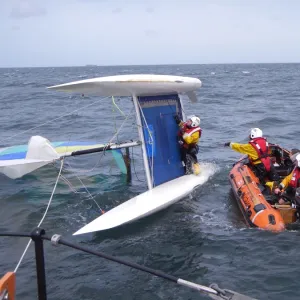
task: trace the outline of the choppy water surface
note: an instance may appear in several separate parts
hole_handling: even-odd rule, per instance
[[[246,227],[231,195],[228,174],[233,163],[240,155],[222,147],[223,143],[229,141],[245,142],[250,127],[260,127],[271,142],[278,143],[287,148],[299,148],[300,64],[248,64],[242,65],[204,65],[97,67],[0,69],[0,92],[1,114],[0,146],[26,144],[31,135],[41,135],[52,141],[71,140],[94,140],[105,143],[109,141],[124,119],[113,105],[111,99],[101,99],[94,97],[83,97],[45,90],[46,86],[93,77],[129,73],[150,73],[192,76],[202,80],[203,86],[198,92],[199,102],[194,105],[185,102],[186,112],[200,114],[203,133],[199,158],[214,170],[214,174],[207,183],[200,187],[189,197],[161,212],[140,221],[110,231],[73,237],[72,233],[99,215],[99,209],[89,197],[78,178],[84,183],[102,209],[107,210],[147,189],[142,166],[140,149],[133,148],[134,165],[132,184],[127,184],[126,179],[113,164],[111,156],[98,154],[69,159],[62,173],[78,192],[74,193],[64,181],[60,181],[51,207],[43,225],[48,234],[59,233],[71,240],[101,251],[166,272],[179,277],[206,285],[216,281],[221,287],[235,290],[260,299],[299,299],[300,253],[300,234],[297,230],[274,234]],[[115,263],[96,258],[64,247],[55,248],[46,242],[45,251],[49,299],[208,299],[193,291]],[[1,176],[1,189],[0,230],[19,231],[31,231],[40,220],[51,194],[58,172],[59,165],[43,168],[21,179],[13,180]],[[19,299],[33,299],[36,295],[36,281],[33,248],[30,248],[17,274],[17,294]],[[10,238],[0,238],[0,268],[3,273],[14,269],[28,239]],[[119,140],[137,139],[133,115],[126,124],[119,136]],[[127,114],[132,110],[132,102],[124,100],[116,100],[119,107]],[[59,119],[64,114],[70,114]]]

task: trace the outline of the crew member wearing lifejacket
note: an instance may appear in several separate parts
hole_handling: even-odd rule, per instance
[[[247,144],[243,144],[228,142],[223,145],[226,147],[231,147],[231,149],[240,153],[248,155],[249,160],[251,165],[254,167],[254,171],[262,184],[265,182],[266,175],[270,181],[279,181],[279,177],[273,165],[269,156],[269,148],[267,140],[263,135],[262,129],[257,128],[252,128],[250,132],[249,138],[249,142]]]
[[[177,124],[179,125],[180,129],[178,133],[178,141],[180,146],[181,154],[181,159],[183,163],[185,170],[186,174],[189,174],[193,171],[186,168],[187,164],[187,154],[189,154],[193,161],[194,172],[196,175],[200,173],[200,168],[197,157],[197,153],[199,152],[199,148],[198,143],[201,137],[202,131],[200,127],[200,118],[194,115],[188,117],[186,122],[182,122],[177,114],[174,118]]]
[[[293,199],[295,197],[296,191],[300,187],[300,154],[297,154],[295,158],[295,167],[292,172],[283,179],[279,185],[279,187],[274,190],[275,195],[276,194],[280,194],[284,191],[288,197]],[[284,204],[285,202],[282,198],[277,202],[280,204]]]

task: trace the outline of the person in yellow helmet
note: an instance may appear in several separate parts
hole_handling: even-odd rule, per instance
[[[267,175],[270,181],[279,181],[279,176],[276,171],[273,165],[269,156],[269,146],[267,140],[263,135],[262,129],[256,128],[252,128],[250,132],[249,138],[249,142],[247,144],[243,144],[228,142],[224,144],[225,147],[229,147],[233,150],[240,153],[248,155],[249,160],[251,165],[252,165],[256,175],[263,184]]]
[[[181,158],[184,165],[186,174],[190,174],[192,171],[187,168],[187,155],[190,155],[193,161],[194,167],[194,171],[196,175],[200,173],[200,167],[198,163],[197,154],[199,152],[199,148],[198,143],[201,137],[202,131],[200,127],[200,118],[194,115],[188,117],[186,122],[183,122],[177,114],[174,118],[177,124],[179,125],[180,129],[178,133],[178,141],[180,146],[181,154]]]

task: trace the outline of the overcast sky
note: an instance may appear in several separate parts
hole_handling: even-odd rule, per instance
[[[0,0],[0,67],[73,66],[90,64],[103,65],[171,64],[194,63],[204,64],[211,63],[245,63],[268,62],[300,62],[300,1],[296,0],[46,0]]]

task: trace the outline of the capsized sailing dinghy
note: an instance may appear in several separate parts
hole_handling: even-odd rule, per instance
[[[204,171],[206,166],[202,166],[203,170],[199,175],[185,175],[180,156],[180,152],[177,141],[178,126],[174,121],[174,115],[179,115],[184,121],[186,117],[183,108],[181,94],[186,94],[192,102],[198,101],[195,92],[202,84],[200,79],[180,76],[138,74],[134,75],[121,75],[90,79],[53,86],[48,88],[54,90],[88,95],[128,97],[132,98],[135,109],[137,128],[142,147],[144,167],[148,186],[148,191],[129,200],[99,217],[79,230],[75,234],[87,233],[111,228],[137,220],[167,207],[183,198],[195,188],[207,181],[209,177],[214,172]]]

